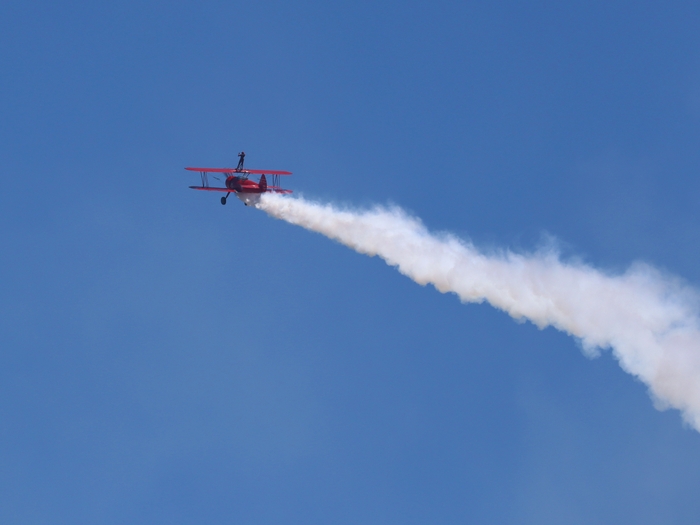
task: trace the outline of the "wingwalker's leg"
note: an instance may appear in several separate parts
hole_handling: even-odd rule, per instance
[[[224,205],[227,203],[227,199],[230,194],[230,192],[228,192],[225,197],[221,197],[221,204]]]

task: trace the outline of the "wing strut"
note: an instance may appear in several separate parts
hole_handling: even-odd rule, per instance
[[[203,171],[201,171],[200,174],[201,174],[202,186],[205,187],[209,187],[208,178],[207,172]]]

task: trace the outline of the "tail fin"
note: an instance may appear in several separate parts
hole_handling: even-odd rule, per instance
[[[263,174],[260,179],[259,186],[261,191],[264,192],[267,190],[267,181],[265,175]]]

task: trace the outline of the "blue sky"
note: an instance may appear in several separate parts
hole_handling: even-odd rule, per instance
[[[305,196],[355,206],[394,202],[420,217],[430,229],[450,231],[487,249],[533,250],[554,236],[565,254],[614,273],[641,259],[700,287],[699,250],[700,6],[690,2],[478,2],[255,2],[42,3],[7,1],[0,6],[0,156],[5,175],[0,205],[0,517],[2,523],[336,523],[340,524],[431,523],[697,523],[700,437],[675,411],[657,412],[642,384],[623,372],[608,352],[590,361],[571,337],[516,322],[487,305],[462,305],[455,296],[417,285],[383,263],[256,211],[186,189],[199,179],[182,168],[189,165],[231,166],[242,149],[249,167],[291,170],[290,187]]]

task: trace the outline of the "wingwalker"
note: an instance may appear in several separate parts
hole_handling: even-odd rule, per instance
[[[234,193],[246,206],[255,205],[259,202],[261,193],[270,192],[285,194],[291,194],[291,190],[281,188],[279,184],[279,177],[293,174],[291,172],[275,170],[257,170],[244,168],[245,151],[238,154],[239,160],[237,168],[216,168],[186,167],[185,170],[200,172],[202,184],[201,186],[190,186],[191,189],[206,191],[226,192],[226,195],[221,197],[221,204],[225,205],[230,194]],[[228,175],[225,181],[225,188],[209,186],[208,173],[224,173]],[[259,181],[250,180],[249,175],[260,175]],[[272,176],[271,184],[267,183],[266,175]]]

